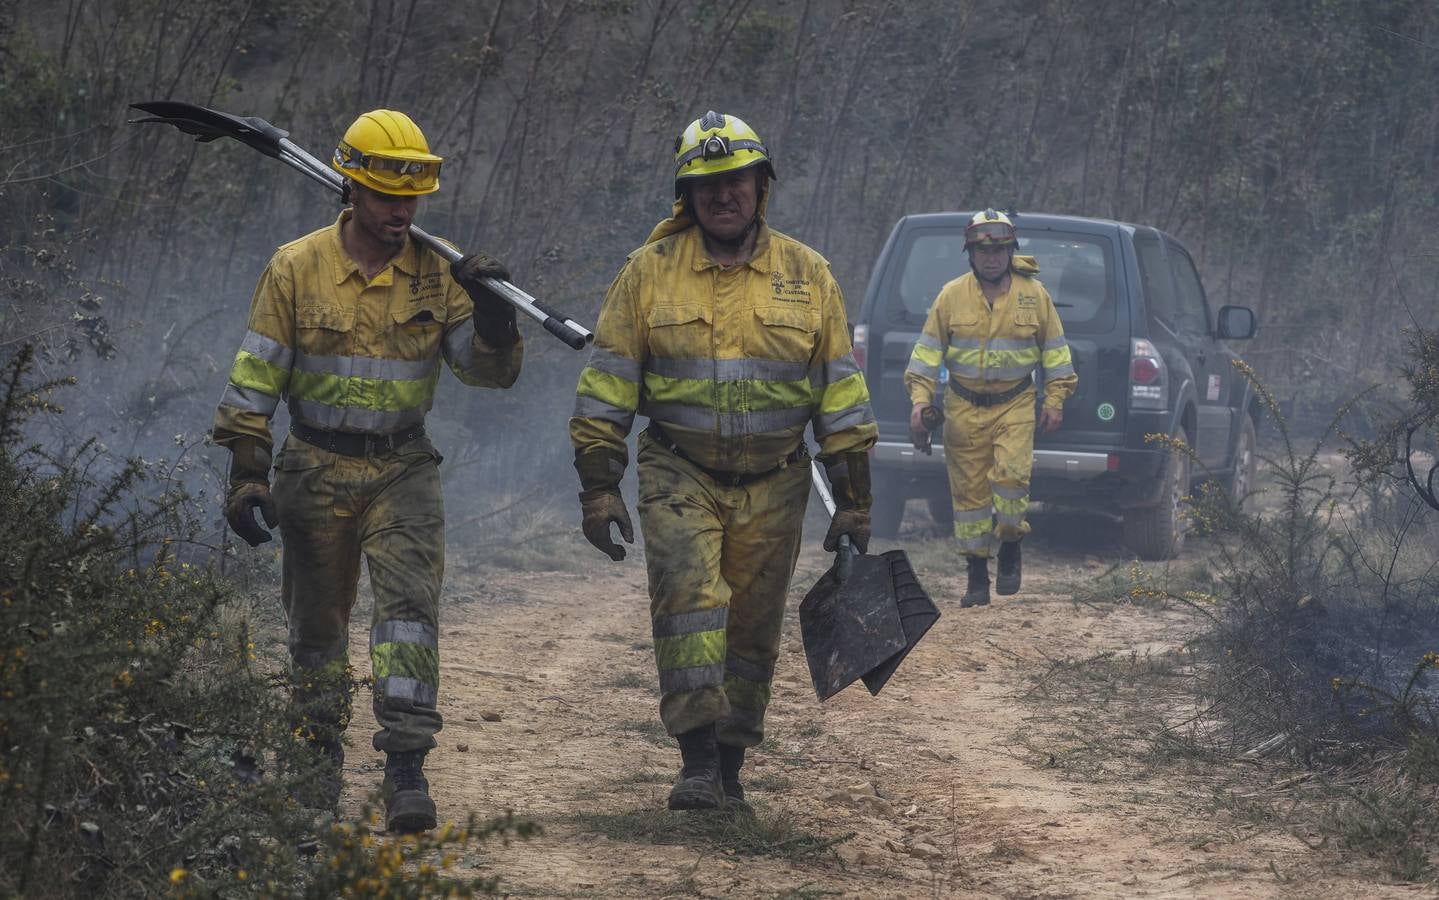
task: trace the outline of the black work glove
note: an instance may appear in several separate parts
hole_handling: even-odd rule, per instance
[[[593,450],[576,454],[575,467],[580,477],[582,489],[579,495],[582,508],[582,530],[587,540],[595,547],[615,561],[622,561],[626,555],[625,549],[611,538],[610,523],[618,525],[621,536],[626,543],[634,543],[633,527],[619,488],[626,462],[622,456],[610,450]]]
[[[837,551],[840,537],[847,534],[855,550],[861,554],[866,553],[871,532],[870,509],[872,505],[870,463],[867,452],[848,452],[831,458],[825,464],[836,506],[836,511],[824,541],[824,550],[831,552]]]
[[[483,253],[468,254],[451,265],[451,275],[468,293],[474,305],[473,322],[476,333],[487,345],[499,349],[509,347],[518,341],[515,308],[501,296],[482,282],[485,278],[509,281],[511,276],[503,263]]]
[[[257,437],[245,436],[233,439],[230,444],[232,455],[230,473],[230,485],[224,509],[225,516],[232,530],[252,547],[272,540],[272,535],[255,521],[253,510],[258,507],[267,527],[274,528],[278,523],[278,513],[269,488],[270,449]]]

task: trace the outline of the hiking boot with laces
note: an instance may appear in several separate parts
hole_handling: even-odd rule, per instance
[[[669,794],[668,808],[672,810],[703,810],[718,809],[723,804],[724,796],[720,781],[719,752],[714,724],[676,735],[682,757],[682,767],[679,778]]]
[[[961,608],[968,608],[990,604],[990,580],[988,570],[988,557],[967,556],[968,574],[968,580],[967,589],[960,602]]]
[[[1019,541],[1006,541],[1001,543],[999,551],[995,587],[998,594],[1004,596],[1016,594],[1020,590],[1021,582],[1021,553]]]
[[[428,792],[428,782],[422,771],[427,750],[387,752],[385,767],[385,776],[382,788],[385,800],[385,820],[387,830],[394,833],[414,833],[434,829],[437,823],[436,807]]]

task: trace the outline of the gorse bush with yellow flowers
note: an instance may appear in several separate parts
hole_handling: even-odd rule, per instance
[[[159,467],[137,460],[113,465],[93,442],[69,458],[58,459],[26,440],[26,419],[60,413],[50,400],[67,382],[33,383],[30,352],[22,350],[0,370],[0,836],[0,895],[78,897],[147,896],[170,892],[186,896],[465,896],[494,889],[492,878],[456,874],[454,866],[475,841],[525,830],[509,820],[453,826],[434,836],[394,843],[377,834],[367,812],[356,822],[329,822],[295,803],[296,789],[323,764],[296,736],[282,676],[260,669],[234,585],[207,561],[216,555],[195,542],[199,529],[185,518],[186,503]]]

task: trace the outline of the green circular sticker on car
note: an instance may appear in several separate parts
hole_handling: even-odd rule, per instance
[[[1107,422],[1114,419],[1116,412],[1115,407],[1110,403],[1106,402],[1100,404],[1097,409],[1097,415],[1100,420]]]

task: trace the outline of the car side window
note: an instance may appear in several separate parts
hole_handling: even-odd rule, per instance
[[[1188,254],[1178,247],[1171,245],[1168,254],[1178,291],[1178,323],[1183,329],[1192,333],[1209,334],[1211,330],[1209,326],[1210,320],[1206,300],[1202,285],[1194,265]]]
[[[1178,303],[1169,266],[1165,259],[1159,241],[1154,237],[1135,234],[1134,243],[1147,310],[1150,315],[1164,324],[1171,331],[1177,331],[1179,327]]]

